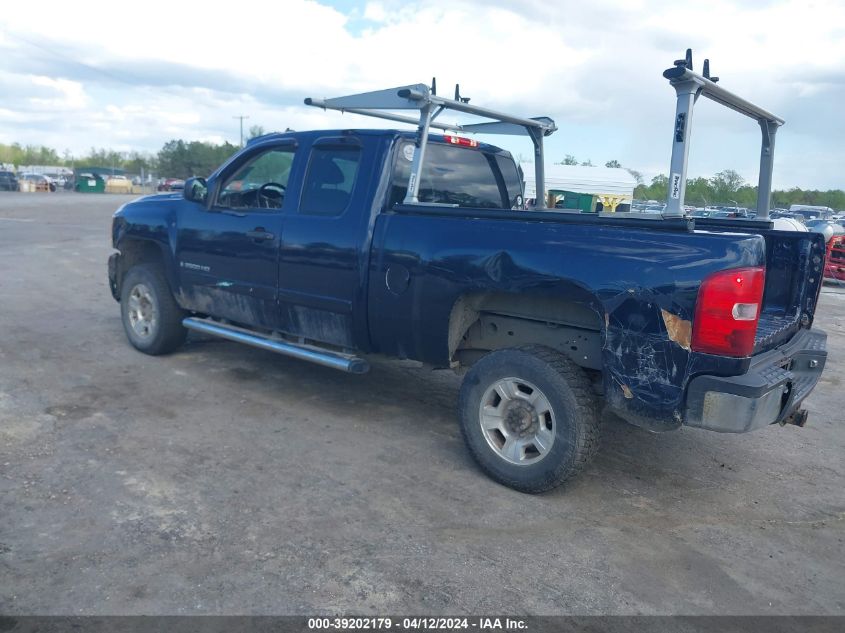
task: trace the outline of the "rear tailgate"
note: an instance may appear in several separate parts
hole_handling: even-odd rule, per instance
[[[791,232],[775,230],[762,230],[766,244],[766,280],[762,308],[755,339],[754,355],[774,348],[788,341],[802,328],[808,328],[812,325],[823,276],[825,244],[822,234],[811,232]]]
[[[774,423],[792,423],[803,426],[807,416],[800,405],[818,382],[826,361],[826,334],[811,327],[823,277],[825,243],[822,234],[810,232],[787,232],[760,228],[734,220],[733,233],[740,227],[763,237],[766,244],[766,274],[762,308],[756,332],[753,353],[747,369],[743,374],[730,376],[701,374],[691,380],[687,389],[685,424],[716,431],[736,433],[745,432]]]

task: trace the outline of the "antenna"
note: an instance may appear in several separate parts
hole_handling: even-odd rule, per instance
[[[430,87],[431,94],[436,96],[437,92],[436,91],[436,78],[432,76],[431,89]]]

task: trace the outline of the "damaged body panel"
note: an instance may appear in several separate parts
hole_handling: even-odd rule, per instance
[[[775,133],[784,121],[721,87],[705,62],[704,75],[694,73],[690,51],[664,73],[677,95],[667,203],[663,214],[569,212],[545,207],[544,138],[558,130],[553,119],[509,114],[472,104],[456,84],[454,100],[436,94],[436,81],[326,99],[306,99],[306,105],[414,125],[417,131],[345,129],[270,134],[254,139],[209,177],[187,179],[182,196],[153,196],[125,205],[115,215],[108,278],[130,344],[146,354],[160,355],[176,350],[192,330],[354,374],[369,371],[368,353],[465,371],[458,398],[460,432],[477,463],[494,480],[523,492],[542,493],[576,476],[598,449],[602,410],[654,432],[692,426],[719,432],[742,433],[773,424],[805,425],[808,412],[800,407],[819,380],[826,361],[826,336],[812,327],[824,270],[825,244],[822,234],[775,231],[768,219]],[[701,95],[757,121],[762,133],[757,212],[755,219],[694,218],[685,214],[684,200],[693,105]],[[533,143],[537,198],[526,208],[523,174],[509,152],[457,133],[526,135]],[[449,123],[437,117],[449,111],[486,119],[483,123]]]
[[[421,202],[405,205],[405,176],[415,152],[409,134],[395,131],[347,130],[270,135],[250,144],[207,180],[207,197],[199,200],[169,195],[138,199],[115,213],[109,276],[114,297],[119,299],[121,280],[132,265],[150,261],[163,269],[179,307],[196,318],[215,320],[305,345],[319,345],[343,353],[372,353],[417,360],[439,368],[469,366],[491,351],[538,344],[562,353],[589,374],[607,408],[628,421],[655,431],[673,430],[685,423],[720,430],[744,430],[788,418],[813,386],[823,366],[818,337],[795,337],[810,332],[822,275],[824,244],[816,234],[778,232],[761,226],[679,218],[666,220],[510,209],[511,200],[521,200],[521,185],[508,185],[510,154],[491,146],[452,147],[439,136],[429,138],[431,171],[422,170]],[[732,356],[695,351],[694,335],[697,304],[704,279],[723,271],[764,269],[765,288],[752,355]],[[278,147],[291,157],[268,182],[252,190],[246,165]],[[499,199],[488,207],[470,205],[447,188],[444,173],[482,179],[481,170],[490,170],[491,187],[466,186],[480,204]],[[759,379],[757,392],[738,380],[761,367],[754,359],[763,353],[780,372],[778,380]],[[720,425],[718,419],[741,405],[746,408],[742,421]],[[227,208],[225,195],[255,200],[254,206]],[[817,347],[778,351],[795,339]],[[335,163],[314,176],[315,166],[328,155]],[[764,398],[759,402],[717,397],[722,392],[737,398]],[[811,372],[797,367],[815,360]]]
[[[601,370],[605,403],[623,418],[653,430],[670,430],[684,423],[686,389],[691,379],[699,375],[737,376],[747,371],[749,360],[692,352],[691,329],[701,279],[716,271],[766,264],[766,241],[762,235],[691,230],[661,231],[602,225],[601,219],[574,215],[526,219],[525,214],[503,212],[501,217],[489,217],[491,213],[445,215],[440,209],[420,207],[378,217],[373,246],[379,253],[371,268],[370,324],[373,347],[385,354],[418,359],[436,366],[448,366],[454,355],[464,359],[503,346],[508,339],[517,346],[528,338],[561,350],[583,368]],[[378,282],[394,264],[408,268],[411,280],[407,291],[397,296]],[[570,349],[575,333],[583,333],[585,354]],[[532,326],[507,327],[520,318]],[[472,248],[466,246],[467,234],[473,234]]]

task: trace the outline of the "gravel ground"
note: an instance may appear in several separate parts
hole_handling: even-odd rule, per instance
[[[568,487],[534,497],[498,486],[479,472],[462,445],[456,422],[457,377],[406,363],[377,361],[368,376],[348,375],[222,341],[193,336],[179,353],[154,359],[136,352],[127,344],[105,277],[111,212],[129,197],[62,193],[0,195],[0,614],[300,614],[327,613],[690,614],[843,614],[845,608],[844,396],[845,288],[825,286],[816,323],[829,333],[829,360],[822,381],[806,404],[811,413],[807,428],[770,428],[740,437],[689,429],[656,436],[615,421],[606,424],[602,451],[591,467]]]

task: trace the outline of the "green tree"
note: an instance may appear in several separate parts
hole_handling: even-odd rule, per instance
[[[193,176],[207,176],[239,148],[227,142],[219,145],[197,141],[187,142],[180,139],[167,142],[158,153],[157,161],[159,173],[163,176],[168,177],[187,178]]]
[[[686,186],[685,203],[691,205],[706,206],[714,202],[710,188],[710,183],[709,179],[702,177],[688,179]]]
[[[710,180],[710,184],[714,199],[723,202],[728,202],[736,199],[737,192],[746,184],[743,178],[735,171],[730,169],[726,169],[715,174]]]
[[[644,179],[642,175],[639,171],[629,168],[625,168],[629,173],[635,180],[638,186],[644,184]]]
[[[247,137],[247,141],[262,136],[266,133],[264,127],[260,125],[252,125],[249,129]]]
[[[123,167],[128,173],[140,175],[142,173],[147,175],[156,170],[156,158],[151,155],[134,151],[128,153],[125,157],[123,163]]]
[[[567,154],[562,161],[557,164],[566,165],[577,165],[580,163],[579,162],[573,155]]]
[[[653,178],[651,183],[646,190],[646,199],[665,200],[668,192],[668,188],[669,180],[667,176],[663,174],[659,174]]]
[[[606,162],[604,167],[611,168],[620,168],[622,167],[621,163],[617,160],[614,159]]]
[[[88,153],[78,158],[75,162],[77,167],[82,166],[122,169],[124,161],[124,155],[120,152],[114,150],[102,148],[99,149],[92,147]]]

